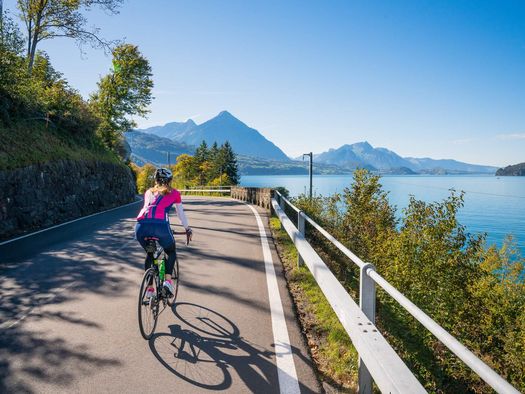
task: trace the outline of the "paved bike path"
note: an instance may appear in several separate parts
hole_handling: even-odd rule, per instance
[[[88,219],[89,223],[78,222],[14,242],[0,247],[0,392],[147,392],[159,390],[184,393],[217,391],[279,393],[276,354],[282,357],[283,347],[274,343],[266,273],[260,234],[254,214],[246,204],[230,199],[186,197],[184,203],[195,237],[190,247],[178,243],[182,279],[177,304],[161,313],[155,335],[150,341],[142,340],[137,325],[137,292],[143,269],[143,252],[133,237],[134,218],[141,205],[133,205]],[[297,326],[277,255],[270,240],[270,245],[297,375],[301,392],[320,392],[308,354]],[[257,208],[268,233],[266,213]],[[8,257],[15,249],[22,257],[18,260]],[[52,244],[46,248],[46,237]]]

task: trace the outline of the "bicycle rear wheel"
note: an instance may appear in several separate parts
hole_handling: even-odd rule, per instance
[[[144,339],[149,340],[152,336],[155,330],[159,312],[158,285],[158,279],[154,269],[150,267],[144,274],[140,289],[138,304],[138,317],[140,332]],[[146,297],[147,288],[150,287],[150,283],[154,290],[154,296],[150,298]]]
[[[172,279],[174,288],[174,292],[173,297],[168,300],[168,305],[171,306],[175,303],[177,298],[179,286],[180,278],[180,274],[178,258],[177,258],[175,262],[174,269],[172,273]]]

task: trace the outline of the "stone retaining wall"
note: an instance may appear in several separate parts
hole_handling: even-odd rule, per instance
[[[123,165],[102,162],[61,160],[56,162],[34,165],[10,171],[0,171],[0,239],[6,239],[24,233],[47,227],[76,218],[128,203],[134,200],[136,193],[134,180],[130,169]]]
[[[231,197],[237,199],[261,206],[262,208],[270,209],[271,203],[272,189],[268,188],[241,187],[231,187]]]

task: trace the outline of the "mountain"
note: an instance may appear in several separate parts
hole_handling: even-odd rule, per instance
[[[403,158],[394,152],[384,148],[374,148],[367,142],[360,142],[349,145],[344,145],[336,149],[330,149],[329,151],[314,155],[314,161],[350,168],[363,167],[373,167],[383,173],[401,173],[406,174],[411,172],[416,173],[439,174],[484,173],[490,174],[495,172],[497,168],[489,166],[477,165],[465,163],[454,160],[436,160],[428,158]]]
[[[204,140],[209,146],[216,142],[220,144],[229,141],[237,155],[240,155],[241,171],[245,173],[291,174],[303,173],[302,164],[288,158],[284,152],[255,129],[251,128],[227,111],[223,111],[215,117],[201,124],[197,124],[191,119],[185,122],[173,122],[163,125],[135,131],[137,140],[134,145],[127,139],[132,147],[132,157],[138,163],[150,162],[158,164],[165,163],[166,151],[170,151],[174,160],[179,153],[191,153]],[[460,162],[456,160],[404,157],[386,148],[375,148],[366,141],[346,145],[314,155],[314,164],[319,164],[319,171],[326,174],[337,173],[344,173],[357,167],[364,168],[384,174],[433,174],[437,175],[452,174],[494,174],[498,168]],[[271,161],[278,162],[271,165]],[[149,140],[146,136],[153,137]],[[127,137],[134,135],[129,133]]]
[[[228,140],[236,153],[253,157],[257,157],[271,160],[286,161],[290,160],[279,147],[268,140],[255,129],[251,128],[227,111],[223,111],[215,117],[197,126],[192,120],[182,123],[175,122],[139,131],[166,137],[170,138],[177,142],[193,146],[197,146],[204,140],[209,146],[216,141],[219,145]]]
[[[193,154],[194,150],[194,147],[152,134],[145,133],[138,131],[131,131],[124,134],[127,142],[131,148],[131,160],[140,166],[146,163],[151,163],[155,165],[165,165],[167,162],[167,152],[170,152],[170,159],[171,163],[175,163],[177,156],[184,154]]]
[[[525,176],[525,161],[524,163],[520,163],[515,165],[510,165],[504,168],[497,169],[496,176]]]
[[[131,150],[131,160],[135,163],[141,166],[148,163],[158,166],[166,165],[167,161],[167,151],[171,156],[170,160],[173,165],[176,161],[176,158],[181,154],[194,154],[195,147],[182,144],[166,138],[160,137],[154,134],[135,131],[125,133],[126,141]],[[269,175],[274,174],[285,175],[299,175],[308,174],[307,163],[303,162],[289,160],[283,161],[270,160],[242,155],[237,155],[237,159],[239,167],[239,171],[241,175]],[[342,174],[350,174],[351,170],[346,169],[333,165],[318,163],[314,163],[314,173],[323,175]]]
[[[408,167],[415,171],[424,172],[434,169],[440,169],[445,170],[449,173],[494,173],[497,169],[496,167],[479,165],[465,163],[449,159],[439,159],[439,160],[427,158],[415,158],[407,157],[406,159],[412,164]]]
[[[241,155],[237,155],[237,158],[240,175],[308,175],[308,165],[306,162],[293,160],[283,161],[268,160],[264,159]],[[314,174],[321,175],[332,175],[351,174],[352,170],[333,165],[322,163],[314,163],[313,170]]]
[[[313,160],[320,162],[353,168],[358,167],[373,167],[379,170],[387,170],[404,167],[410,168],[409,163],[404,159],[395,153],[387,149],[381,148],[373,148],[367,141],[348,145],[344,145],[337,149],[331,149],[327,152],[315,155]]]
[[[194,128],[197,127],[196,123],[190,119],[185,122],[172,122],[168,123],[163,126],[156,126],[140,130],[140,131],[145,133],[157,135],[157,136],[172,139],[177,135],[181,133],[185,133]]]

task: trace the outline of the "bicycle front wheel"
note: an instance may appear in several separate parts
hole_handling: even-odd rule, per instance
[[[149,340],[152,336],[155,330],[157,322],[159,310],[158,287],[158,283],[155,270],[150,267],[144,274],[140,289],[138,304],[138,317],[140,332],[144,339]],[[153,287],[154,292],[152,297],[147,297],[146,294],[148,287]]]

